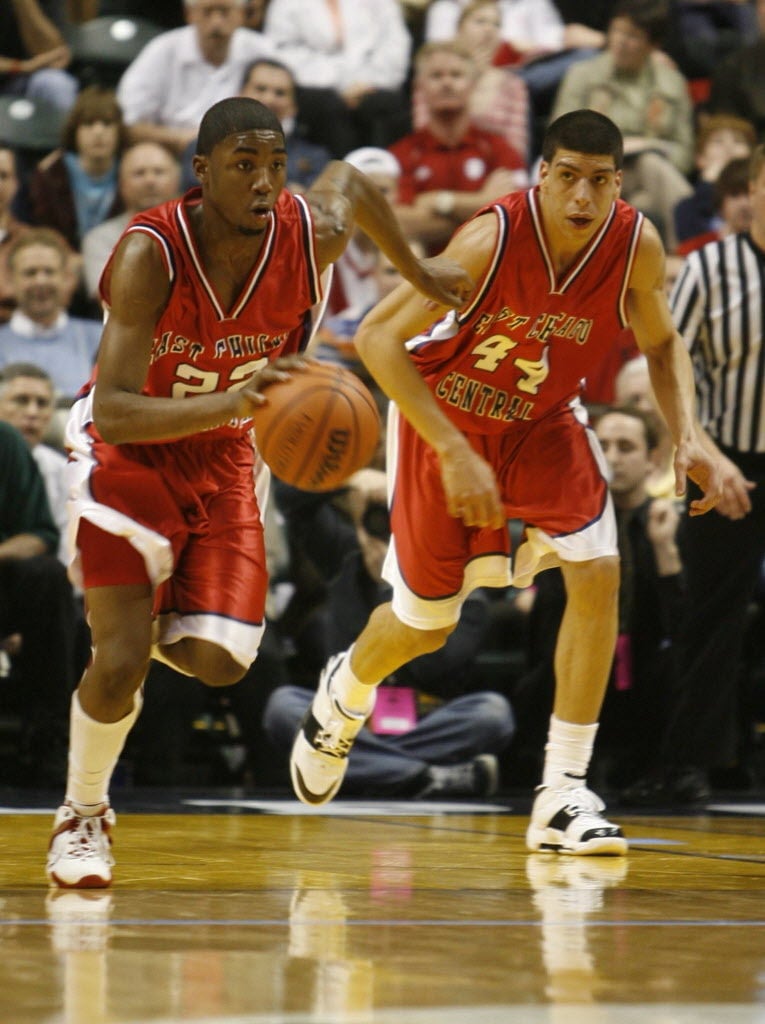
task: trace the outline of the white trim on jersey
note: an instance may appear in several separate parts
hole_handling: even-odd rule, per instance
[[[302,195],[294,192],[293,197],[297,202],[302,211],[306,225],[308,259],[313,287],[317,297],[317,303],[322,303],[322,313],[328,299],[331,282],[331,273],[327,279],[326,289],[323,289],[322,275],[319,270],[317,257],[313,215],[309,204]]]
[[[160,245],[168,273],[170,283],[172,284],[175,279],[175,271],[171,248],[162,233],[152,226],[144,223],[139,223],[131,226],[126,229],[125,234],[137,232],[144,233],[154,238]]]
[[[531,189],[528,194],[528,203],[534,230],[547,270],[551,294],[563,294],[570,286],[592,258],[602,239],[616,215],[616,202],[613,203],[609,212],[600,228],[593,237],[588,246],[568,271],[561,283],[557,288],[557,277],[554,263],[548,249],[542,224],[541,211],[538,205],[538,197],[535,189]]]

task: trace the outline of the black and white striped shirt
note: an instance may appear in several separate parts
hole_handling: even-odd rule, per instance
[[[689,350],[694,367],[700,421],[716,441],[727,447],[744,452],[765,452],[765,302],[765,253],[758,249],[747,234],[735,234],[690,253],[672,292],[670,303],[675,323]]]

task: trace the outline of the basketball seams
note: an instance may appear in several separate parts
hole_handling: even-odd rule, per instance
[[[290,381],[273,384],[263,392],[267,398],[271,394],[268,403],[253,413],[256,444],[261,456],[278,478],[305,490],[323,491],[340,487],[351,474],[368,463],[378,445],[381,422],[377,405],[363,382],[343,367],[311,363],[307,372],[313,379],[307,379],[303,371],[294,374]]]

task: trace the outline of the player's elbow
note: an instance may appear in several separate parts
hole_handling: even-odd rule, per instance
[[[122,443],[130,439],[125,433],[130,419],[120,412],[114,400],[108,396],[100,396],[96,387],[93,406],[93,422],[101,438],[108,444],[117,444]]]

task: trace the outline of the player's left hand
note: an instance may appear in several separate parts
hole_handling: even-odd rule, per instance
[[[462,307],[474,289],[474,282],[461,265],[448,257],[439,256],[419,260],[420,273],[417,280],[412,282],[417,288],[431,299],[434,306]]]

